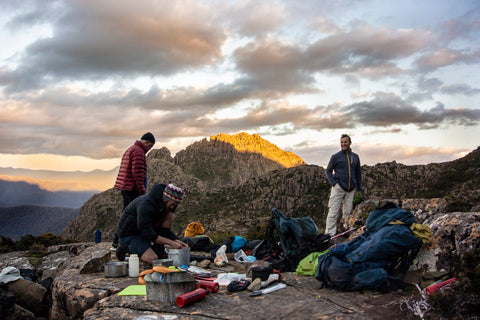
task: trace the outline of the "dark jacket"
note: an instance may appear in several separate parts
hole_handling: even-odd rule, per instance
[[[145,194],[145,184],[147,173],[147,166],[145,154],[148,151],[146,146],[141,141],[137,140],[134,145],[127,149],[124,154],[123,154],[119,171],[114,188],[121,190],[128,191],[137,190],[140,195]]]
[[[342,150],[331,156],[331,157],[326,170],[326,174],[331,186],[335,186],[338,182],[344,190],[349,192],[353,190],[361,191],[362,180],[361,177],[361,168],[359,156],[351,151],[347,152]]]
[[[163,200],[163,191],[166,185],[164,184],[156,184],[149,193],[141,196],[133,200],[123,211],[117,226],[117,233],[120,238],[128,236],[139,235],[146,241],[155,242],[158,236],[159,235],[155,226],[161,223],[166,218],[167,212]]]

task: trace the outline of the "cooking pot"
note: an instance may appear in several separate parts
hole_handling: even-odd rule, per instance
[[[153,266],[161,266],[168,267],[173,266],[173,260],[171,259],[159,259],[157,260],[153,260],[152,263]]]
[[[122,277],[127,275],[128,273],[128,262],[106,262],[104,266],[105,276],[108,277]]]
[[[272,268],[268,266],[256,266],[251,268],[252,276],[252,280],[253,280],[260,277],[261,281],[266,281],[271,273],[273,272],[273,268]]]
[[[180,267],[184,265],[189,265],[190,263],[190,248],[188,247],[184,247],[180,249],[174,249],[169,246],[165,246],[165,251],[166,251],[168,255],[168,259],[171,259],[175,267]]]

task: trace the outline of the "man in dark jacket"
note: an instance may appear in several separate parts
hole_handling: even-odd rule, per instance
[[[183,247],[188,247],[184,242],[180,241],[172,230],[174,216],[173,214],[178,204],[182,201],[184,193],[182,189],[171,184],[156,184],[149,193],[141,196],[133,200],[123,211],[118,224],[116,232],[120,239],[121,247],[126,247],[130,252],[138,255],[141,261],[150,264],[159,257],[152,246],[164,245],[168,245],[175,249],[179,249]],[[122,262],[125,257],[120,255],[117,249],[117,256]]]
[[[343,134],[340,140],[341,150],[333,155],[331,157],[326,170],[327,177],[332,187],[328,206],[329,210],[326,221],[326,228],[325,232],[333,236],[337,233],[337,223],[339,216],[339,211],[343,201],[343,220],[345,221],[348,216],[351,212],[353,207],[353,200],[356,189],[360,194],[362,181],[361,176],[361,168],[359,156],[351,151],[351,139],[347,134]]]
[[[152,148],[155,143],[155,139],[152,133],[147,132],[138,140],[124,152],[114,188],[121,190],[123,201],[123,209],[125,209],[130,202],[139,196],[145,194],[146,190],[147,166],[145,154]],[[118,245],[118,237],[116,233],[112,246],[115,249]]]

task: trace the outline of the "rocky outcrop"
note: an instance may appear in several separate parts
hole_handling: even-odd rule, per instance
[[[174,231],[180,235],[191,221],[201,222],[207,233],[221,232],[244,236],[257,232],[270,217],[271,208],[275,207],[289,216],[311,216],[323,231],[328,209],[328,200],[331,187],[327,181],[324,168],[314,165],[299,164],[288,168],[279,163],[285,153],[275,146],[255,135],[241,134],[230,136],[222,134],[192,144],[172,157],[167,148],[151,150],[148,156],[148,188],[157,183],[173,183],[183,188],[186,194],[182,203],[177,209]],[[397,202],[401,199],[438,199],[437,212],[468,211],[480,204],[480,148],[462,158],[454,161],[438,164],[408,166],[392,162],[362,167],[363,187],[362,193],[365,200],[390,199]],[[96,228],[102,229],[102,238],[111,241],[123,206],[119,190],[110,189],[89,199],[80,210],[80,214],[63,232],[61,236],[85,242],[93,240]],[[261,153],[265,148],[274,160],[267,158]],[[423,210],[417,204],[411,203],[412,210]],[[296,157],[291,157],[293,164],[300,163]],[[411,206],[405,202],[404,207]]]
[[[102,230],[102,239],[113,239],[117,222],[120,216],[123,204],[120,191],[112,188],[104,192],[95,195],[91,198],[81,207],[79,216],[72,221],[61,233],[61,237],[65,239],[74,239],[84,242],[93,241],[95,230],[98,229]]]
[[[244,132],[235,135],[221,134],[210,137],[210,141],[221,141],[231,145],[239,152],[244,153],[258,153],[262,155],[266,158],[276,162],[287,168],[304,164],[306,163],[298,156],[292,152],[282,150],[275,145],[263,139],[257,134],[250,135]]]
[[[480,212],[455,212],[434,215],[426,219],[424,223],[430,227],[432,231],[432,237],[429,243],[418,257],[417,268],[422,269],[426,272],[443,272],[451,274],[461,269],[462,265],[461,257],[468,252],[473,252],[480,247]]]
[[[273,160],[266,158],[260,153],[253,152],[237,151],[233,145],[222,141],[212,140],[208,141],[204,139],[189,146],[184,150],[177,153],[175,157],[175,164],[183,169],[185,173],[197,178],[205,183],[208,190],[226,187],[238,186],[255,177],[260,176],[270,171],[283,168],[281,164]]]

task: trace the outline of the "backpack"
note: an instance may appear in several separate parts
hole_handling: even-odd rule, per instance
[[[271,208],[272,216],[266,228],[265,239],[258,248],[252,251],[257,259],[269,260],[272,264],[273,268],[277,269],[281,272],[288,271],[294,271],[300,261],[312,252],[316,251],[315,244],[315,240],[318,235],[318,228],[312,218],[308,217],[293,218],[288,217],[276,208]]]
[[[330,287],[346,291],[368,289],[383,292],[388,292],[403,288],[403,281],[394,275],[398,273],[405,273],[423,242],[414,236],[409,227],[415,220],[413,214],[392,204],[388,204],[382,208],[371,212],[367,219],[364,233],[349,242],[337,244],[325,254],[319,257],[316,279],[322,282],[322,287]]]

